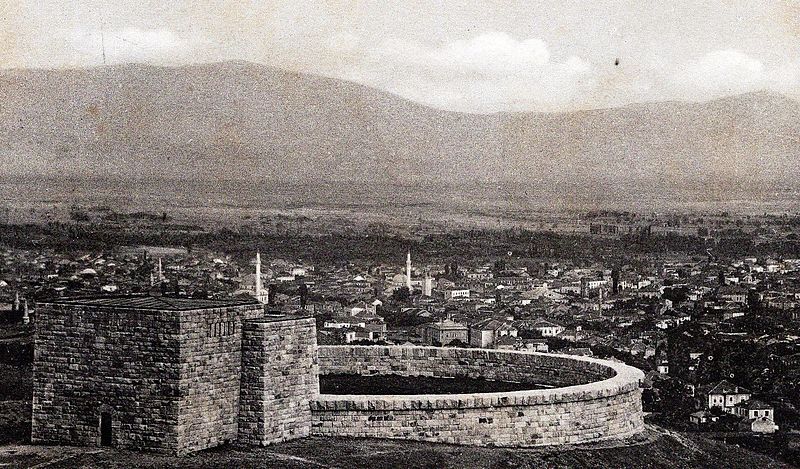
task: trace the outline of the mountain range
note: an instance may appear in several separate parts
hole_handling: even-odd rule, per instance
[[[558,113],[521,113],[467,114],[431,108],[379,90],[346,81],[293,72],[239,61],[177,67],[119,65],[76,70],[0,70],[0,161],[6,175],[83,176],[158,179],[314,182],[429,184],[511,184],[525,188],[577,184],[602,190],[661,186],[674,188],[714,186],[718,188],[796,186],[800,172],[800,103],[782,95],[758,92],[698,103],[666,102],[636,104],[617,108]]]

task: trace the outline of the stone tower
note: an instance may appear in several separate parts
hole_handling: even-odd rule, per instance
[[[84,446],[105,446],[179,454],[205,449],[236,440],[264,444],[310,434],[310,397],[318,394],[315,319],[291,316],[264,318],[263,306],[250,297],[217,300],[129,295],[66,299],[40,303],[37,308],[36,333],[33,371],[32,442]]]

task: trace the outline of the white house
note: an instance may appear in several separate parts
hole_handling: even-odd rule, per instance
[[[535,322],[531,327],[534,330],[538,331],[544,337],[555,337],[565,331],[565,327],[555,322],[547,320],[541,319]]]
[[[495,343],[500,337],[507,336],[517,337],[517,329],[511,324],[505,321],[496,320],[492,318],[488,318],[470,326],[469,331],[469,342],[471,347],[490,348],[495,347]]]
[[[749,420],[765,417],[774,421],[774,408],[770,405],[758,400],[752,399],[740,403],[734,407],[734,413],[739,416]]]
[[[470,290],[467,288],[459,288],[453,287],[455,288],[444,289],[444,299],[449,301],[455,299],[459,298],[468,299],[470,296]]]
[[[751,391],[733,384],[725,380],[723,380],[713,387],[707,394],[708,400],[708,408],[719,407],[724,411],[728,413],[735,413],[735,407],[742,402],[749,400],[751,396]]]

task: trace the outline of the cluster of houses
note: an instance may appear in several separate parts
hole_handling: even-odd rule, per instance
[[[775,412],[774,407],[759,400],[753,399],[751,391],[724,380],[710,387],[705,394],[706,400],[704,409],[691,414],[690,421],[697,426],[703,426],[719,420],[722,415],[732,415],[740,418],[738,429],[743,431],[766,434],[773,433],[779,428],[775,423]]]
[[[52,250],[32,251],[5,249],[0,254],[0,314],[21,297],[23,309],[25,300],[45,297],[129,293],[166,293],[184,295],[191,295],[199,292],[223,296],[235,293],[239,284],[239,269],[229,257],[215,255],[211,251],[196,249],[191,252],[184,248],[148,246],[119,247],[109,252],[71,254]]]
[[[556,336],[565,330],[560,324],[544,320],[535,321],[528,330],[537,331],[540,338],[530,338],[524,339],[519,336],[519,330],[514,320],[487,318],[468,325],[456,322],[448,318],[435,322],[425,324],[419,327],[422,344],[429,345],[449,346],[457,345],[480,348],[513,349],[519,350],[524,349],[539,352],[547,352],[549,348],[547,342],[543,338]]]

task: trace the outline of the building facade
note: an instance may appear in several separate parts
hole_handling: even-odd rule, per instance
[[[708,400],[707,404],[708,408],[718,407],[728,413],[735,413],[735,409],[737,405],[751,398],[751,391],[723,380],[708,391],[707,396]]]
[[[422,339],[424,344],[429,345],[447,345],[453,342],[458,341],[464,344],[468,344],[469,340],[469,328],[465,325],[448,319],[442,321],[426,324],[422,328]]]
[[[511,323],[490,318],[483,320],[471,325],[469,329],[469,343],[471,347],[486,348],[493,348],[497,340],[502,337],[507,336],[517,337],[518,331]]]
[[[125,296],[58,300],[40,305],[38,312],[33,373],[32,442],[88,446],[108,446],[181,454],[208,448],[238,439],[242,381],[242,343],[252,334],[246,326],[249,321],[264,321],[263,306],[252,298],[221,301],[145,296]],[[301,334],[301,341],[316,347],[313,319],[286,318],[275,323],[289,331],[311,321],[310,333]],[[315,374],[313,367],[299,366],[291,371],[300,375]],[[304,399],[302,394],[291,399]]]
[[[457,299],[468,299],[470,296],[470,290],[467,288],[450,288],[443,291],[445,301],[449,301]]]

